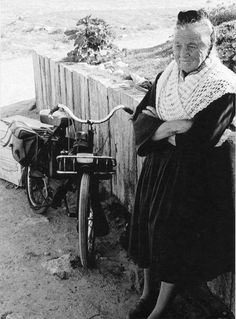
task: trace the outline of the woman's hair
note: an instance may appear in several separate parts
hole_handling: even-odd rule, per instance
[[[201,9],[199,10],[180,11],[177,18],[177,26],[183,26],[187,24],[191,24],[197,22],[198,22],[204,19],[209,19],[207,12],[203,9]]]
[[[210,40],[209,46],[210,46],[209,50],[209,54],[215,42],[215,31],[213,26],[209,18],[208,13],[203,9],[199,10],[180,11],[179,14],[178,12],[176,27],[177,30],[183,28],[188,25],[194,25],[199,28],[199,32],[206,34],[207,38],[209,35],[209,42]]]

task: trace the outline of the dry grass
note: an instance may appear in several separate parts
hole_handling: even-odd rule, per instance
[[[129,71],[132,73],[136,73],[152,81],[154,80],[156,76],[159,72],[163,71],[173,57],[172,48],[172,41],[167,41],[166,43],[147,49],[141,49],[129,51],[128,50],[127,55],[124,59],[124,62],[129,64]]]

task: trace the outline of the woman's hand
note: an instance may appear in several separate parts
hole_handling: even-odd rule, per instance
[[[174,124],[175,125],[177,130],[175,134],[168,137],[168,142],[173,145],[176,146],[176,142],[175,138],[176,134],[186,133],[192,126],[193,122],[192,120],[176,120]]]
[[[192,127],[193,121],[191,120],[175,120],[171,121],[167,121],[160,125],[154,134],[153,133],[152,139],[153,141],[157,141],[166,138],[168,138],[177,134],[185,133],[186,132]],[[175,138],[170,140],[173,145],[173,140],[175,140]]]
[[[168,142],[173,145],[176,146],[176,140],[175,139],[176,135],[171,135],[173,136],[168,137]]]
[[[192,126],[193,122],[192,120],[176,120],[174,121],[170,121],[171,125],[171,127],[172,125],[175,131],[175,134],[179,134],[187,132]],[[171,123],[172,122],[174,123]]]
[[[157,113],[155,108],[150,106],[148,106],[141,112],[149,116],[154,117],[158,117]]]

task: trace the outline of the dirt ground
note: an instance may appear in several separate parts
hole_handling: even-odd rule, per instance
[[[113,318],[118,319],[125,318],[126,311],[136,298],[136,294],[132,290],[129,275],[125,263],[127,263],[125,251],[121,249],[118,243],[119,237],[119,228],[122,222],[121,217],[115,216],[116,222],[113,222],[112,231],[106,237],[98,239],[97,245],[96,266],[93,270],[86,270],[82,268],[78,257],[78,244],[75,218],[68,217],[64,208],[56,209],[49,209],[46,215],[36,215],[29,206],[25,190],[21,188],[17,188],[7,182],[0,180],[0,190],[1,196],[0,200],[1,210],[0,237],[0,271],[1,275],[0,288],[0,319],[86,319],[93,318],[108,319]],[[113,224],[118,222],[118,228]]]

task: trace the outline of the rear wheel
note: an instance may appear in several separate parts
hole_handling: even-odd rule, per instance
[[[52,201],[52,195],[51,197],[48,181],[48,177],[42,173],[38,171],[33,169],[29,166],[27,167],[26,168],[26,188],[28,200],[32,209],[34,209],[36,213],[41,213],[45,212],[50,205]]]
[[[77,207],[78,211],[78,227],[79,245],[79,249],[81,262],[83,267],[87,268],[91,265],[93,256],[95,239],[94,224],[94,213],[92,207],[90,192],[90,175],[85,172],[82,176],[79,189],[78,196],[78,203]]]

